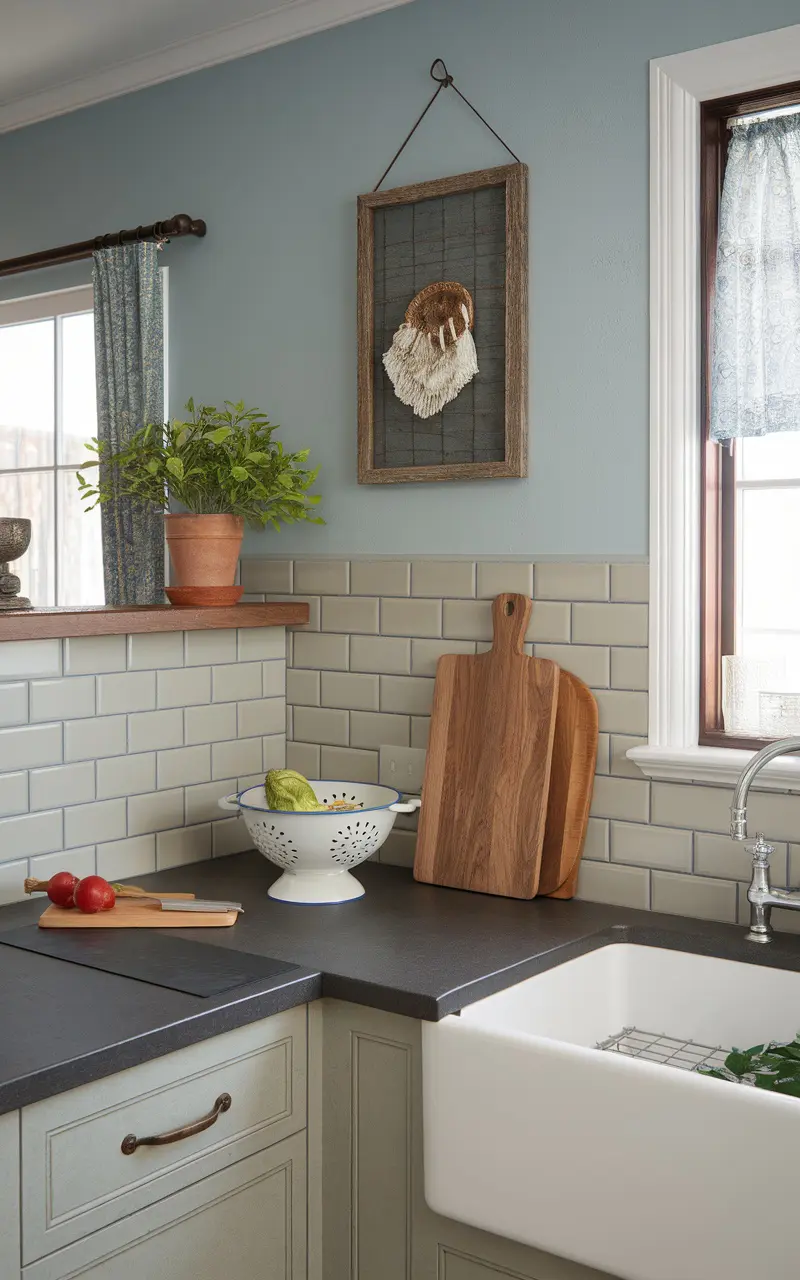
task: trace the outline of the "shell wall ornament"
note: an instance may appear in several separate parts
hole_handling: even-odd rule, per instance
[[[478,372],[477,354],[471,330],[474,324],[474,304],[469,291],[457,282],[435,282],[420,291],[412,300],[405,313],[405,320],[395,334],[390,349],[383,355],[383,364],[399,399],[423,419],[433,416],[457,396]]]

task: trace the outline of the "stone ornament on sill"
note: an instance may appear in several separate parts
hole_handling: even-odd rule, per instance
[[[0,609],[24,609],[31,608],[31,601],[27,598],[18,595],[21,584],[20,578],[9,571],[9,562],[17,560],[27,551],[31,538],[31,520],[15,517],[2,517],[0,521]]]

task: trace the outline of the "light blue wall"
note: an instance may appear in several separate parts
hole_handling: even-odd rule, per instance
[[[249,535],[250,551],[640,556],[647,542],[647,61],[653,57],[800,22],[800,0],[603,0],[418,0],[410,5],[0,138],[0,258],[185,211],[209,221],[206,241],[179,242],[170,250],[172,411],[189,395],[208,400],[243,397],[271,413],[291,447],[311,446],[321,477],[328,526]],[[355,482],[355,196],[371,188],[430,91],[427,67],[435,55],[444,56],[461,86],[531,169],[531,475],[526,481],[359,488]],[[504,162],[505,153],[453,94],[443,94],[394,173],[398,184]],[[36,287],[51,288],[82,273],[36,273]],[[6,281],[6,293],[33,292],[33,276]]]

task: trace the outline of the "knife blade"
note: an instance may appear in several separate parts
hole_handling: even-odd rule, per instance
[[[202,900],[195,899],[187,900],[176,900],[161,900],[161,911],[191,912],[222,912],[235,911],[239,913],[243,913],[242,903],[224,901]]]

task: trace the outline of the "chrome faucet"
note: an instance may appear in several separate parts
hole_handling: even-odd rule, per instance
[[[769,859],[775,848],[767,842],[762,834],[758,834],[756,840],[749,848],[752,855],[752,877],[747,896],[750,904],[750,926],[746,938],[752,942],[767,943],[773,940],[774,932],[771,925],[771,910],[776,906],[800,910],[800,891],[772,889],[770,882]],[[747,800],[750,787],[760,770],[769,762],[779,756],[800,751],[800,737],[790,737],[769,744],[757,752],[742,772],[737,782],[731,807],[730,835],[733,840],[742,841],[747,838]]]

